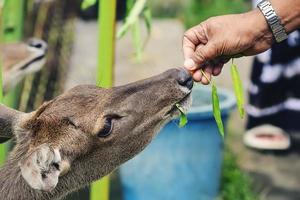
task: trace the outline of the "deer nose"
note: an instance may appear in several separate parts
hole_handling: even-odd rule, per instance
[[[180,68],[180,70],[178,74],[177,78],[176,78],[179,84],[179,85],[189,88],[187,89],[192,89],[193,85],[193,79],[191,75],[186,69],[182,68]]]

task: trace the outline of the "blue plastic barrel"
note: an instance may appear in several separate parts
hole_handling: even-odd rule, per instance
[[[184,128],[178,128],[178,120],[172,121],[166,125],[148,147],[144,151],[134,158],[121,166],[120,171],[124,200],[214,200],[217,196],[219,191],[221,167],[222,163],[223,140],[220,135],[213,117],[211,102],[211,92],[210,87],[199,86],[195,86],[192,93],[193,99],[193,104],[187,115],[189,122]],[[234,98],[231,92],[219,89],[220,104],[222,111],[223,122],[225,125],[229,115],[235,104]]]

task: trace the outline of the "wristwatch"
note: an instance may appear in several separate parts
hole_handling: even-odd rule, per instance
[[[284,40],[288,37],[286,32],[284,28],[278,15],[277,15],[270,2],[266,0],[262,0],[257,6],[263,14],[264,15],[269,26],[277,43],[278,43]]]

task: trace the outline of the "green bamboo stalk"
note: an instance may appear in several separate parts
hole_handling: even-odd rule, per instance
[[[3,44],[3,12],[4,0],[0,0],[0,45]],[[2,82],[2,54],[0,54],[0,103],[4,102],[3,101],[3,94],[2,87],[3,89]],[[4,164],[6,157],[6,145],[2,144],[1,146],[0,144],[0,165]]]
[[[4,41],[7,42],[13,42],[20,41],[22,38],[23,34],[23,30],[24,10],[24,0],[6,0],[5,2],[3,14],[3,19],[4,37]]]
[[[1,5],[3,5],[1,14],[0,18],[2,25],[0,29],[0,37],[1,43],[8,42],[14,42],[18,41],[22,39],[23,31],[24,9],[24,0],[1,0]],[[17,88],[10,92],[0,101],[8,106],[16,108],[17,107],[19,92],[20,94],[20,87],[15,87]],[[9,144],[8,143],[0,145],[0,165],[4,163],[6,159],[6,155],[9,148]],[[2,67],[1,70],[1,89],[0,93],[2,94]]]
[[[111,87],[113,84],[113,73],[114,57],[115,35],[115,30],[116,0],[109,1],[100,1],[99,6],[99,17],[98,24],[99,28],[98,32],[99,36],[98,40],[99,43],[98,50],[99,51],[98,60],[97,85],[103,87]]]
[[[0,0],[0,45],[2,45],[4,40],[3,37],[3,9],[5,1],[6,0]],[[4,102],[3,101],[3,88],[2,71],[2,55],[0,51],[0,103]]]
[[[98,40],[98,60],[97,81],[97,85],[101,87],[106,87],[104,88],[112,87],[113,83],[113,71],[115,47],[115,28],[116,6],[116,0],[109,1],[100,1],[99,6],[99,15],[98,24],[99,29],[98,32],[99,35]],[[107,176],[92,184],[91,189],[91,193],[90,200],[109,200],[109,176]]]
[[[10,42],[16,42],[22,40],[23,33],[24,11],[24,0],[6,0],[5,3],[3,13],[3,29],[4,33],[3,38],[5,43]],[[4,104],[5,104],[10,107],[17,108],[20,91],[21,90],[20,86],[17,86],[16,88],[7,94],[4,98]]]

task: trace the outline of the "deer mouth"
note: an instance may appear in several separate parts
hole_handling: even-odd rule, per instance
[[[190,108],[192,101],[191,95],[191,91],[179,101],[177,102],[173,105],[172,105],[171,109],[166,112],[165,116],[173,118],[174,116],[174,118],[180,115],[180,111],[178,109],[176,105],[179,105],[183,110],[185,112]]]
[[[43,55],[40,55],[35,58],[34,58],[27,63],[19,69],[23,70],[27,68],[27,67],[36,62],[43,60],[45,58],[45,54],[41,54]]]

